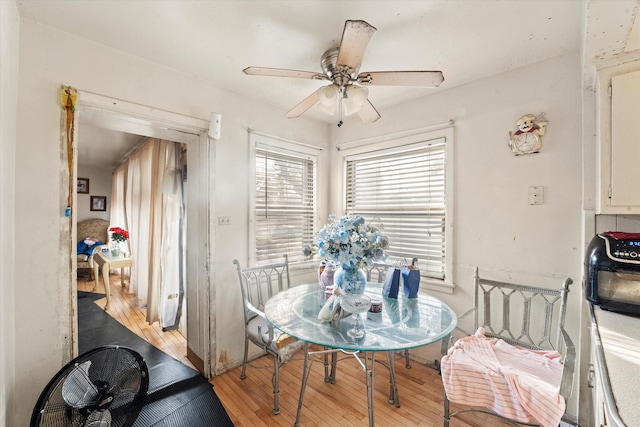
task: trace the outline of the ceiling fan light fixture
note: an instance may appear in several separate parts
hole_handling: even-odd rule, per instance
[[[327,107],[331,107],[332,110],[335,103],[336,97],[338,90],[334,84],[330,84],[319,89],[320,105]]]
[[[369,90],[365,87],[357,85],[353,85],[348,86],[347,89],[348,100],[352,103],[354,107],[360,108],[368,98]]]
[[[345,116],[349,116],[353,114],[357,113],[367,100],[368,98],[368,89],[364,87],[357,85],[350,85],[344,88],[344,95],[341,100],[343,111]]]
[[[354,114],[358,111],[360,107],[355,105],[350,99],[351,98],[345,98],[343,101],[343,108],[344,116],[350,116]]]

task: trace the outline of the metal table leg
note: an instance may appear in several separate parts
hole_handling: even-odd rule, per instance
[[[337,359],[336,353],[338,350],[333,349],[329,349],[326,347],[324,347],[323,361],[324,365],[325,376],[324,381],[328,383],[335,384],[336,379],[336,375]],[[331,359],[330,372],[329,370],[329,353],[331,353]]]
[[[304,395],[307,382],[313,360],[313,356],[309,361],[309,348],[310,344],[306,342],[304,344],[304,358],[303,373],[300,393],[295,423],[294,424],[295,427],[299,427],[299,421],[301,413]]]
[[[374,427],[374,401],[373,397],[374,385],[374,376],[375,352],[364,352],[365,366],[366,383],[367,391],[368,411],[369,415],[369,426]],[[370,363],[369,360],[368,353],[370,353]]]
[[[331,384],[335,384],[336,380],[336,375],[338,356],[336,351],[333,351],[331,357],[331,367],[330,382]]]
[[[374,410],[374,376],[375,352],[363,352],[364,363],[359,356],[360,351],[348,351],[340,349],[326,349],[322,351],[309,352],[310,343],[304,343],[304,359],[302,381],[295,423],[294,426],[298,427],[302,408],[304,395],[313,360],[313,356],[317,354],[323,354],[324,358],[325,376],[325,383],[327,379],[328,360],[327,357],[328,353],[332,353],[331,372],[329,378],[332,383],[335,381],[335,365],[337,361],[337,352],[341,352],[347,354],[352,355],[361,366],[365,374],[366,385],[369,423],[369,427],[374,427],[375,423]],[[390,390],[389,403],[395,403],[396,407],[400,407],[400,403],[398,393],[395,377],[394,360],[394,352],[388,352],[389,367],[390,373]]]
[[[329,366],[328,357],[328,353],[325,353],[323,356],[323,360],[325,376],[324,381],[327,382],[331,382],[332,379],[329,373]],[[326,351],[326,346],[325,349]]]
[[[388,402],[391,404],[395,404],[396,407],[400,407],[400,401],[396,381],[394,364],[395,356],[393,351],[389,351],[387,354],[388,356],[388,360],[390,376],[390,392]]]
[[[297,411],[294,427],[298,427],[302,408],[304,395],[312,364],[314,359],[314,355],[322,354],[324,356],[325,376],[325,382],[327,382],[327,367],[328,369],[327,355],[331,353],[332,360],[331,375],[328,377],[331,383],[335,383],[335,368],[337,361],[336,352],[344,350],[334,349],[325,349],[321,351],[317,351],[309,352],[309,348],[310,344],[305,342],[304,347],[304,358],[302,382]]]

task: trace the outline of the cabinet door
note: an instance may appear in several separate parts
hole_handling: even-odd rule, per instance
[[[622,74],[612,77],[611,84],[612,88],[611,97],[611,180],[610,202],[612,207],[640,207],[640,153],[640,70],[630,73]]]

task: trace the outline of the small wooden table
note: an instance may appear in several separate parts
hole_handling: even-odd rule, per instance
[[[122,255],[114,256],[110,253],[96,252],[93,257],[94,263],[94,270],[95,284],[93,290],[95,291],[99,282],[99,268],[102,267],[102,274],[104,283],[107,302],[104,308],[105,311],[109,309],[110,301],[110,293],[109,270],[119,268],[121,269],[121,283],[124,288],[124,269],[127,267],[132,267],[132,258]]]

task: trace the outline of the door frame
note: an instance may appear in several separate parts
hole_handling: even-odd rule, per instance
[[[192,234],[196,239],[187,239],[187,279],[185,290],[191,296],[196,296],[197,301],[190,301],[198,306],[198,310],[187,310],[187,320],[191,314],[197,316],[197,331],[187,331],[187,349],[194,354],[189,338],[190,335],[195,337],[196,350],[195,355],[201,357],[197,352],[201,352],[203,373],[207,378],[211,377],[211,355],[214,350],[215,340],[211,338],[210,308],[213,303],[210,291],[210,260],[212,255],[210,214],[213,210],[213,179],[210,170],[210,159],[214,152],[210,139],[207,134],[209,123],[204,120],[116,99],[82,90],[78,90],[78,108],[76,108],[76,126],[74,142],[74,153],[77,153],[78,126],[89,123],[107,129],[173,141],[187,144],[187,157],[190,151],[197,154],[189,168],[189,174],[198,183],[189,190],[191,195],[198,198],[187,203],[187,227],[197,227],[198,232]],[[71,323],[74,357],[78,355],[77,302],[72,291],[71,303],[73,319]],[[77,179],[77,156],[73,156],[73,180]],[[77,290],[77,276],[71,273],[71,290]],[[72,251],[77,245],[77,233],[72,232]],[[72,230],[77,230],[77,217],[74,213],[72,217]],[[77,205],[77,196],[74,184],[73,204]],[[189,292],[188,286],[197,287]],[[74,273],[77,268],[74,261]],[[66,159],[61,160],[66,166]],[[197,203],[198,199],[206,202]]]

